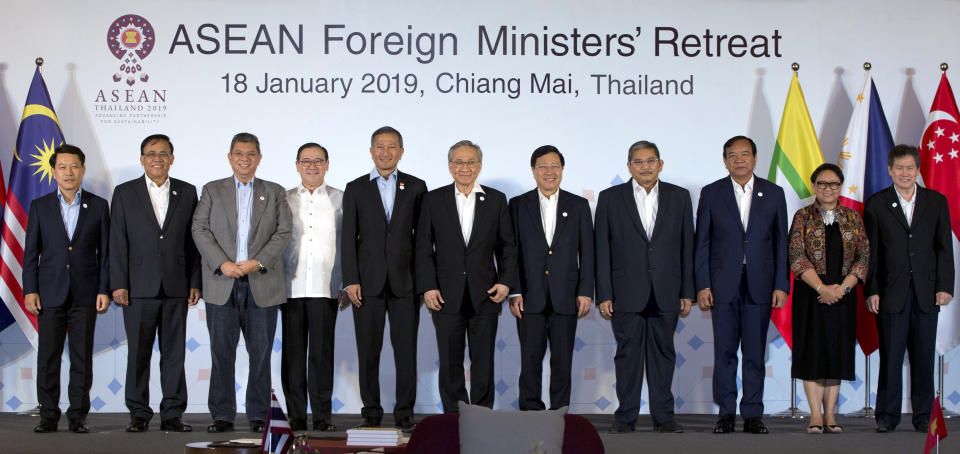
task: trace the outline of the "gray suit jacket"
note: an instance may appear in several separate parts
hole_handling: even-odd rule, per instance
[[[275,183],[255,178],[247,257],[261,262],[267,270],[248,274],[250,288],[257,305],[263,307],[275,306],[286,302],[286,296],[282,255],[290,239],[291,231],[291,214],[283,187]],[[233,176],[205,184],[193,218],[192,232],[194,240],[202,258],[202,296],[207,304],[223,305],[227,303],[235,280],[221,275],[219,268],[222,263],[236,260],[237,216],[237,202]]]

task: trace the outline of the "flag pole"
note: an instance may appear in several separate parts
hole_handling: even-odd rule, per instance
[[[797,407],[797,390],[796,379],[791,377],[791,383],[790,404],[789,408],[773,415],[774,417],[796,419],[803,419],[809,416],[808,412],[801,410]],[[798,72],[800,67],[797,62],[793,62],[790,67],[794,73]]]

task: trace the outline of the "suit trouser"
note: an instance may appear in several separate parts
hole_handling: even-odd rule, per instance
[[[353,308],[354,323],[358,354],[360,395],[363,404],[361,415],[365,418],[382,419],[383,411],[380,402],[380,385],[379,380],[380,358],[383,342],[385,319],[389,316],[391,344],[393,348],[396,377],[396,401],[393,413],[395,418],[412,416],[416,400],[417,382],[417,342],[419,322],[419,308],[414,296],[397,297],[389,293],[389,282],[385,282],[383,292],[379,295],[363,295],[362,306]]]
[[[712,323],[714,334],[714,354],[713,397],[721,416],[736,414],[737,385],[736,378],[738,361],[737,350],[740,349],[743,357],[742,372],[742,385],[743,395],[739,405],[742,418],[760,418],[763,414],[763,392],[766,373],[765,364],[765,353],[772,306],[768,303],[754,304],[748,288],[745,268],[741,277],[739,293],[730,301],[716,301],[712,311]]]
[[[611,322],[617,346],[615,357],[616,392],[620,404],[615,413],[616,421],[631,425],[635,424],[641,404],[642,385],[645,371],[649,386],[650,412],[655,426],[674,419],[674,397],[672,393],[672,382],[676,361],[676,355],[673,338],[678,322],[678,312],[661,312],[651,287],[650,298],[642,312],[627,312],[615,310]]]
[[[186,322],[188,306],[185,298],[131,298],[129,305],[123,308],[124,327],[127,335],[128,347],[125,393],[125,402],[132,416],[149,421],[153,415],[149,400],[149,385],[151,361],[154,339],[159,336],[161,389],[163,397],[160,403],[160,416],[162,421],[180,417],[187,407],[187,390],[184,370]]]
[[[92,385],[92,364],[94,333],[97,313],[94,304],[78,304],[69,293],[63,305],[55,307],[43,306],[38,316],[37,393],[40,415],[43,420],[57,421],[61,413],[59,406],[61,361],[66,336],[68,332],[70,366],[68,390],[69,405],[67,413],[68,420],[85,419],[90,409],[89,391]]]
[[[517,320],[517,325],[521,354],[521,368],[519,380],[519,398],[518,405],[520,410],[542,410],[546,408],[542,399],[542,387],[543,361],[549,339],[550,355],[550,408],[555,409],[569,405],[571,390],[571,372],[577,322],[577,314],[561,314],[554,311],[549,297],[542,313],[523,312],[523,317]]]
[[[308,394],[314,422],[331,421],[331,401],[333,388],[334,364],[335,326],[338,308],[338,300],[329,298],[291,298],[281,307],[282,333],[281,381],[286,402],[289,421],[305,421]]]
[[[432,316],[437,338],[439,362],[438,378],[440,395],[444,413],[458,413],[458,400],[492,408],[494,401],[493,373],[494,367],[494,350],[499,314],[476,314],[469,297],[469,292],[465,289],[460,312],[448,314],[434,312]],[[464,370],[464,352],[466,345],[465,340],[469,340],[471,388],[469,398],[466,389]]]
[[[881,309],[876,318],[878,331],[879,347],[879,376],[876,401],[876,419],[878,423],[883,422],[896,426],[900,422],[901,416],[903,385],[902,381],[904,352],[909,351],[911,395],[913,413],[912,421],[915,426],[929,422],[934,392],[934,369],[936,332],[939,313],[924,313],[920,310],[911,281],[910,295],[899,313],[889,313],[882,310],[883,301],[881,301]]]
[[[231,296],[224,305],[206,304],[206,320],[210,336],[210,346],[212,363],[208,399],[208,405],[212,419],[216,421],[233,422],[236,416],[235,366],[240,334],[244,337],[249,363],[246,397],[246,414],[249,421],[265,421],[270,408],[271,396],[271,372],[270,361],[277,321],[277,307],[260,307],[256,305],[247,280],[245,276],[235,280]]]

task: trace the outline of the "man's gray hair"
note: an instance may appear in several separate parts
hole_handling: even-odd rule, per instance
[[[448,151],[448,162],[452,162],[452,154],[455,149],[460,147],[465,146],[471,147],[475,149],[477,153],[478,161],[481,162],[483,157],[481,147],[477,144],[469,140],[462,140],[457,142],[450,147]]]

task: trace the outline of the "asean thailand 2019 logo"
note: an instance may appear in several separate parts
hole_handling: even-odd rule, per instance
[[[120,62],[118,70],[113,76],[113,81],[119,83],[123,81],[129,86],[133,86],[137,80],[144,83],[148,81],[149,77],[142,63],[152,51],[156,40],[154,28],[146,19],[141,16],[133,14],[126,14],[113,21],[108,30],[107,37],[107,43],[110,51]]]

